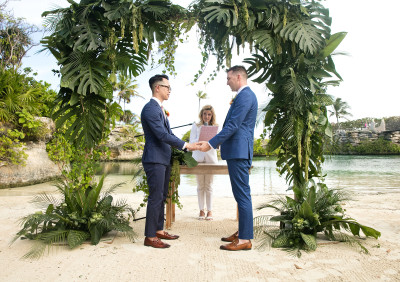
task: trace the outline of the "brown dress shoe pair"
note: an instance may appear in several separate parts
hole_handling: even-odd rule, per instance
[[[230,236],[228,237],[222,237],[221,240],[227,242],[232,242],[237,239],[238,239],[238,231],[236,232]]]
[[[170,245],[163,242],[158,238],[157,238],[153,240],[152,241],[149,237],[145,237],[144,244],[145,246],[149,246],[155,248],[169,248],[170,246]]]
[[[179,238],[179,236],[177,235],[170,234],[164,231],[164,234],[158,233],[156,233],[156,235],[159,239],[174,240]]]
[[[252,244],[250,240],[248,242],[240,244],[237,243],[239,243],[239,239],[237,239],[232,242],[228,244],[220,246],[220,249],[225,250],[232,251],[247,250],[251,250],[252,246]]]

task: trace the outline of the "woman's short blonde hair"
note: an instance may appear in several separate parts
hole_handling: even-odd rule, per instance
[[[203,106],[199,114],[199,116],[200,122],[199,120],[198,125],[203,125],[203,121],[202,116],[204,111],[211,111],[212,115],[211,119],[209,123],[209,125],[213,125],[214,126],[219,125],[216,122],[216,116],[214,108],[210,105],[206,105],[204,106]]]

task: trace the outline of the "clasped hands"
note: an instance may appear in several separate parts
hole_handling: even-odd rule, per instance
[[[186,146],[186,147],[189,151],[193,151],[198,150],[204,152],[208,151],[212,148],[211,147],[208,143],[209,142],[203,141],[199,141],[201,142],[193,143],[188,143]]]

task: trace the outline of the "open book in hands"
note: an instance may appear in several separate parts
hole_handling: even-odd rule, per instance
[[[200,129],[199,140],[197,141],[208,141],[216,135],[218,131],[218,126],[202,126]]]

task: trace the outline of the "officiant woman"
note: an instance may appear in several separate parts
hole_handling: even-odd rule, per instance
[[[196,175],[197,183],[197,189],[199,209],[199,220],[213,220],[212,207],[212,192],[213,174],[207,174],[205,175]],[[200,134],[201,127],[206,126],[219,126],[216,122],[216,117],[214,109],[211,105],[205,105],[201,110],[199,114],[199,122],[193,123],[190,135],[190,143],[198,142]],[[206,152],[197,151],[193,151],[192,156],[197,162],[204,163],[211,163],[216,164],[218,161],[216,149],[212,149]],[[205,203],[206,205],[206,211],[205,208]],[[207,214],[204,212],[207,211]]]

